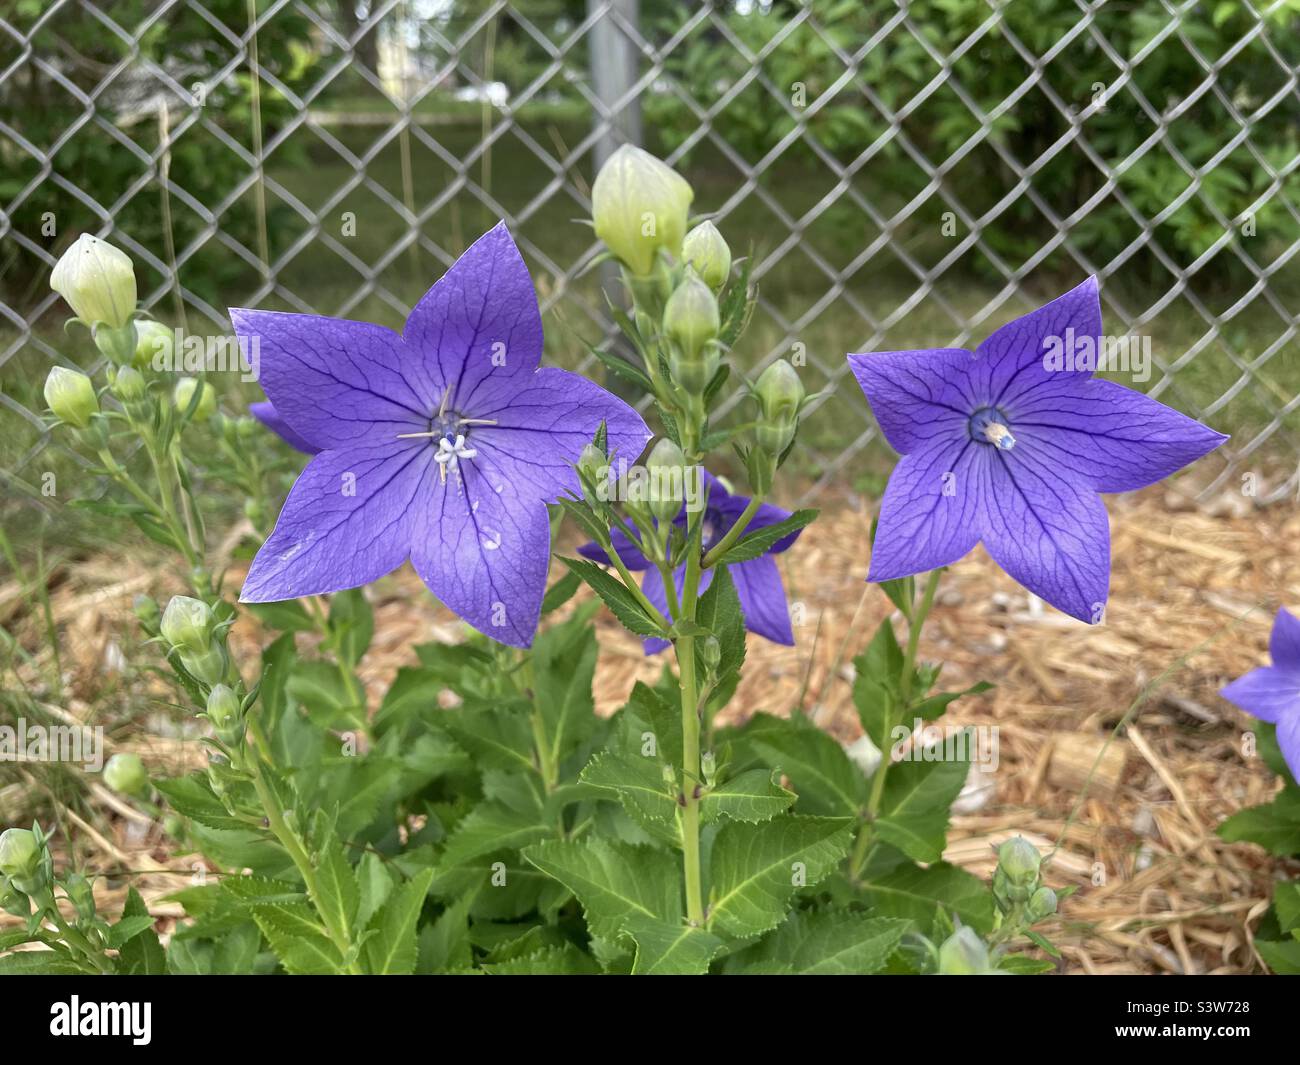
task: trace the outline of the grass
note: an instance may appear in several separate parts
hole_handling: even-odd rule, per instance
[[[409,229],[395,203],[440,204],[423,222],[421,233],[453,257],[507,212],[521,219],[514,232],[524,248],[546,311],[547,362],[573,368],[583,361],[584,340],[598,339],[599,277],[595,271],[567,280],[559,275],[594,242],[580,198],[560,189],[555,173],[537,160],[524,135],[561,159],[587,132],[568,112],[530,114],[524,133],[508,129],[488,151],[479,153],[482,108],[469,103],[462,124],[440,124],[411,133],[409,171],[404,171],[402,143],[383,126],[335,126],[323,136],[305,129],[269,160],[268,177],[313,212],[318,212],[332,241],[312,240],[275,277],[280,288],[302,295],[320,312],[400,326],[405,309],[445,270],[446,261],[421,246],[395,252]],[[742,372],[778,354],[807,353],[810,392],[835,379],[835,388],[805,425],[795,460],[798,473],[816,477],[873,423],[852,379],[843,377],[845,351],[974,343],[994,327],[1080,280],[1079,268],[1054,260],[1033,275],[1034,293],[993,306],[1000,290],[982,253],[972,252],[935,279],[931,292],[902,315],[895,314],[920,285],[904,256],[928,270],[952,249],[953,241],[921,210],[836,290],[826,271],[845,271],[881,232],[847,196],[836,196],[836,179],[814,161],[794,157],[761,173],[756,190],[718,221],[737,253],[757,256],[763,304],[733,361]],[[1177,300],[1140,330],[1153,336],[1155,356],[1169,366],[1197,345],[1204,349],[1166,378],[1158,369],[1144,388],[1164,382],[1160,398],[1185,410],[1210,410],[1215,427],[1251,438],[1271,421],[1272,411],[1300,391],[1300,346],[1295,339],[1242,387],[1243,365],[1259,357],[1285,328],[1285,320],[1260,299],[1223,329],[1237,356],[1221,341],[1204,342],[1207,327],[1184,300]],[[695,210],[704,215],[720,209],[744,179],[729,161],[705,145],[694,152],[686,170],[696,189]],[[0,368],[0,385],[11,400],[39,412],[48,357],[32,344]],[[10,411],[0,408],[0,469],[9,470],[37,439],[36,431]],[[80,479],[79,469],[60,448],[47,449],[19,475],[33,489],[47,471],[61,484]],[[291,247],[309,228],[269,189],[276,247]],[[866,491],[877,490],[889,456],[880,447],[842,473],[848,483]],[[85,334],[64,335],[48,315],[40,327],[41,338],[73,361],[87,361]],[[852,188],[886,217],[903,207],[901,197],[872,185],[869,171],[855,176]],[[1110,281],[1105,294],[1136,312],[1155,299],[1126,277]],[[256,386],[219,375],[232,410],[261,395]],[[366,182],[339,198],[355,169],[326,140],[328,136],[365,161]],[[1300,306],[1300,287],[1294,277],[1274,293],[1293,317]],[[61,540],[95,532],[85,517],[79,526],[60,508]],[[252,277],[213,305],[245,303],[257,284]],[[1198,293],[1208,306],[1221,308],[1232,302],[1228,285]],[[364,281],[357,263],[393,296],[390,302],[375,288],[357,298]],[[1276,439],[1300,440],[1300,414],[1293,413]],[[191,309],[189,329],[220,332],[223,324],[199,322]],[[801,239],[786,250],[789,218],[798,220]],[[165,321],[173,305],[168,297],[154,308]],[[1118,334],[1124,326],[1108,308],[1107,325]],[[355,220],[355,234],[344,235],[345,211]],[[272,296],[262,306],[299,309]],[[588,158],[573,176],[580,182],[591,169]],[[25,490],[11,482],[6,493],[16,497]],[[16,528],[30,525],[35,515],[26,512]],[[486,190],[476,195],[466,178]]]

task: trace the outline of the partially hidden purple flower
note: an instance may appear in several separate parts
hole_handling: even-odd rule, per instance
[[[996,563],[1027,589],[1071,616],[1094,624],[1102,620],[1108,592],[1110,561],[1108,516],[1098,493],[1128,491],[1152,484],[1213,450],[1228,437],[1138,392],[1093,376],[1096,357],[1105,351],[1097,283],[1091,278],[1073,290],[992,333],[974,352],[950,348],[848,355],[849,362],[889,443],[903,456],[893,471],[882,500],[868,580],[883,581],[932,570],[959,560],[981,541]],[[1065,347],[1074,358],[1054,360]]]
[[[537,301],[526,266],[503,223],[476,241],[413,308],[401,334],[375,325],[316,316],[234,309],[231,320],[244,343],[259,340],[263,387],[273,405],[273,418],[263,419],[296,446],[316,453],[292,487],[273,532],[254,559],[240,597],[245,602],[274,601],[353,588],[378,579],[410,559],[418,575],[441,601],[471,625],[502,643],[528,647],[536,630],[549,565],[550,537],[547,504],[580,488],[573,464],[604,420],[611,449],[633,458],[651,435],[633,408],[584,378],[555,368],[538,368],[544,340]]]
[[[1300,620],[1284,608],[1277,613],[1270,637],[1271,665],[1257,668],[1225,686],[1220,692],[1223,697],[1246,712],[1263,721],[1275,724],[1278,743],[1286,762],[1295,778],[1300,781]]]
[[[269,401],[250,403],[249,413],[293,448],[308,455],[317,455],[323,449],[313,445],[294,430]]]
[[[757,558],[729,565],[728,569],[736,590],[747,629],[778,644],[792,645],[794,641],[784,587],[774,555],[788,550],[802,530],[796,530],[776,542]],[[701,549],[706,554],[733,526],[750,502],[749,498],[728,492],[724,482],[701,469],[707,500],[704,512]],[[660,572],[619,529],[614,529],[611,536],[612,547],[629,571],[642,571],[642,592],[665,616],[669,614],[666,589]],[[790,512],[765,502],[759,508],[741,534],[779,523],[791,516]],[[587,543],[579,548],[580,553],[596,562],[610,564],[609,556],[596,543]],[[647,655],[658,653],[669,646],[669,640],[649,638],[643,641]],[[715,570],[711,567],[702,572],[699,591],[702,595],[711,583]],[[683,564],[674,571],[674,585],[680,596],[686,569]],[[684,505],[675,523],[684,527],[688,518]]]

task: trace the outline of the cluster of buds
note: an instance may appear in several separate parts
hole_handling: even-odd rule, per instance
[[[1041,857],[1036,847],[1020,835],[1004,841],[997,849],[998,864],[993,877],[993,896],[1000,910],[1006,915],[1019,915],[1028,924],[1045,919],[1056,912],[1057,898],[1054,891],[1041,883]]]
[[[223,637],[211,608],[201,600],[185,596],[175,596],[170,601],[162,616],[159,626],[161,635],[187,672],[210,689],[222,684],[229,677],[230,663]]]

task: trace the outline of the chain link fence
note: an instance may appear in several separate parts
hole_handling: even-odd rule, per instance
[[[995,326],[1096,273],[1108,327],[1135,340],[1122,379],[1235,435],[1194,483],[1205,494],[1257,473],[1261,501],[1294,494],[1300,442],[1299,269],[1300,6],[1295,0],[1095,4],[1079,0],[873,0],[670,4],[631,0],[346,0],[310,3],[293,0],[7,0],[0,7],[0,412],[8,484],[21,488],[44,448],[38,386],[51,362],[71,362],[82,349],[61,330],[66,312],[47,287],[49,268],[80,231],[109,237],[139,263],[142,302],[160,319],[196,332],[224,329],[226,305],[267,306],[399,323],[412,302],[477,234],[504,217],[534,271],[548,326],[549,357],[577,366],[582,344],[613,337],[587,217],[593,171],[621,140],[639,140],[677,166],[697,187],[696,204],[751,261],[761,300],[741,362],[747,369],[792,354],[822,398],[802,440],[810,498],[835,479],[853,483],[877,431],[842,357],[849,351],[974,343]]]

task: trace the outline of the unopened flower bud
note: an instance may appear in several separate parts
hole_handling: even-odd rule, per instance
[[[701,774],[706,785],[713,786],[716,775],[717,769],[716,755],[711,751],[706,751],[701,756]]]
[[[50,287],[64,298],[80,321],[92,328],[101,323],[113,330],[120,330],[129,325],[136,306],[137,291],[132,261],[124,252],[105,241],[84,233],[64,254],[56,264],[50,278]]]
[[[792,441],[797,429],[799,414],[805,395],[805,389],[796,371],[786,360],[782,359],[770,364],[755,383],[754,394],[760,409],[760,415],[755,432],[756,442],[763,451],[775,457],[784,453]]]
[[[0,834],[0,873],[18,882],[15,886],[22,887],[21,882],[30,880],[38,874],[42,861],[43,849],[32,830],[11,828]]]
[[[711,289],[691,270],[673,291],[665,307],[663,325],[665,334],[676,343],[683,357],[689,361],[703,359],[705,346],[716,339],[721,327],[718,303]]]
[[[63,422],[76,428],[84,429],[99,410],[99,405],[93,384],[88,376],[78,371],[57,366],[49,371],[44,387],[44,397],[52,412]]]
[[[1026,915],[1031,923],[1042,920],[1056,913],[1058,903],[1057,895],[1054,890],[1046,886],[1042,886],[1031,896],[1026,906]]]
[[[721,655],[721,645],[716,636],[710,634],[699,641],[700,656],[705,669],[709,673],[715,673],[720,663]]]
[[[685,493],[686,461],[681,448],[667,437],[659,439],[646,460],[646,467],[649,474],[649,509],[652,515],[662,523],[674,521],[680,511]]]
[[[142,374],[130,365],[117,370],[112,383],[112,393],[125,404],[133,404],[143,399],[147,391],[147,384]]]
[[[683,242],[682,259],[695,269],[702,280],[716,292],[724,286],[729,276],[731,264],[731,251],[718,229],[711,221],[705,221],[689,232]]]
[[[151,367],[159,371],[171,368],[174,352],[174,340],[173,331],[162,323],[148,319],[143,319],[136,322],[137,343],[134,353],[133,364],[140,369]]]
[[[965,925],[951,935],[939,948],[939,975],[982,975],[991,972],[989,954],[985,944],[974,930]]]
[[[584,448],[576,464],[582,479],[594,483],[598,481],[602,470],[608,466],[608,457],[593,443],[588,443]]]
[[[194,419],[205,420],[216,412],[216,399],[215,392],[211,385],[191,377],[183,377],[178,380],[174,390],[173,399],[178,412],[182,414],[188,411],[196,389],[201,389],[200,396],[193,415]]]
[[[106,764],[103,772],[104,782],[112,790],[126,795],[141,796],[148,790],[149,779],[139,756],[133,753],[119,753],[113,755]]]
[[[222,683],[217,683],[212,688],[207,699],[206,714],[219,734],[230,732],[241,720],[240,700],[230,687]]]
[[[92,921],[96,914],[96,906],[93,893],[93,882],[82,873],[74,871],[67,874],[63,879],[63,887],[69,899],[73,904],[81,921]]]
[[[204,652],[209,648],[215,618],[209,606],[201,600],[185,596],[174,596],[168,604],[160,624],[161,633],[171,646],[194,652]]]
[[[211,687],[220,683],[228,676],[229,659],[224,647],[214,642],[205,650],[197,652],[182,649],[179,655],[181,663],[192,676]]]
[[[1026,887],[1037,882],[1041,863],[1041,857],[1037,848],[1022,836],[1015,836],[1003,842],[998,849],[998,864],[1010,883],[1020,887]]]
[[[642,149],[624,144],[608,159],[596,177],[592,189],[593,220],[596,234],[629,269],[634,275],[647,276],[654,266],[657,250],[662,248],[674,256],[680,253],[693,194],[690,184],[664,163]]]

